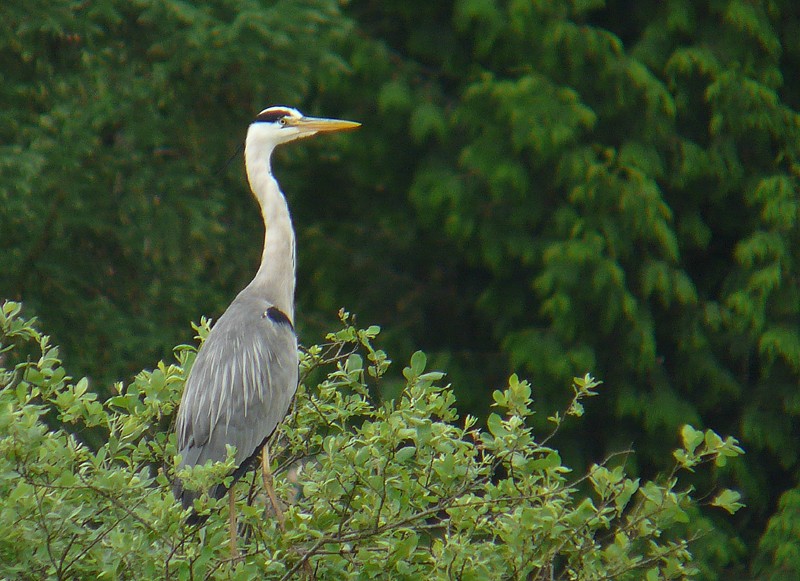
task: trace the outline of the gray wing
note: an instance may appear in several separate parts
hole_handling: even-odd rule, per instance
[[[226,459],[226,445],[236,446],[236,465],[240,465],[252,456],[285,416],[296,390],[298,381],[298,364],[296,336],[288,317],[264,299],[254,297],[243,291],[214,325],[198,354],[186,383],[177,418],[177,446],[182,458],[181,467],[202,464],[209,460],[220,461]],[[182,491],[178,482],[175,492],[185,507],[190,506],[194,496]]]

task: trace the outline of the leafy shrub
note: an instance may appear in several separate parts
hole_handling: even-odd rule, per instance
[[[379,328],[357,329],[347,314],[342,312],[343,329],[328,336],[328,343],[309,348],[302,357],[303,378],[290,416],[270,443],[275,489],[285,504],[282,523],[272,515],[257,472],[236,486],[240,558],[231,557],[226,502],[201,498],[195,508],[210,515],[205,527],[189,527],[169,488],[176,464],[171,422],[195,348],[183,345],[175,350],[177,362],[141,372],[130,385],[116,384],[116,395],[101,403],[84,379],[73,381],[62,366],[57,350],[12,301],[4,303],[0,319],[0,576],[16,578],[285,578],[304,574],[322,578],[411,578],[659,579],[682,578],[694,574],[689,539],[676,534],[693,502],[691,487],[679,484],[678,473],[711,462],[721,465],[742,452],[735,440],[684,426],[672,473],[651,482],[627,477],[622,460],[628,451],[592,466],[588,473],[574,476],[548,442],[565,418],[581,416],[583,399],[595,395],[599,382],[588,376],[574,379],[572,404],[563,413],[550,416],[554,432],[541,439],[525,422],[533,414],[530,384],[512,375],[505,390],[494,392],[495,413],[490,414],[485,431],[476,427],[476,418],[456,414],[453,393],[440,372],[426,370],[426,356],[418,351],[403,370],[404,388],[395,400],[375,404],[369,388],[384,379],[390,364],[385,353],[372,346]],[[183,470],[187,482],[205,485],[228,474],[230,462]],[[711,503],[734,513],[740,506],[737,492],[722,490]],[[205,320],[197,328],[201,339],[209,329]]]

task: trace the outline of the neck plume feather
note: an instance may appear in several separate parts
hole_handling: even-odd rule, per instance
[[[272,148],[248,141],[245,150],[245,162],[250,186],[260,206],[265,227],[265,237],[261,263],[256,275],[248,287],[258,292],[289,317],[290,321],[294,323],[295,261],[295,237],[287,202],[271,172],[270,159]]]

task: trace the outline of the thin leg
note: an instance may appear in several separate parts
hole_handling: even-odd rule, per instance
[[[229,499],[229,516],[230,538],[230,544],[231,558],[234,563],[241,559],[241,556],[237,547],[237,526],[238,528],[234,492],[233,487],[228,491]]]
[[[268,444],[264,446],[262,454],[262,474],[265,490],[270,500],[277,520],[279,529],[285,533],[285,518],[281,508],[273,486],[273,479],[270,467],[270,461],[268,448]]]
[[[273,486],[273,479],[271,471],[268,445],[265,445],[262,452],[262,475],[265,489],[272,505],[278,524],[279,529],[285,533],[285,518]],[[307,560],[303,565],[303,569],[306,575],[307,580],[314,581],[316,578],[311,565]]]

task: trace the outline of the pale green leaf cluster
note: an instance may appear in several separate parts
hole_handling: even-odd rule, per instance
[[[402,372],[404,386],[398,398],[378,404],[369,396],[373,383],[384,381],[391,362],[374,344],[379,328],[357,329],[347,313],[341,312],[343,328],[302,354],[303,377],[291,414],[270,443],[273,478],[286,522],[280,526],[264,496],[260,475],[247,476],[234,490],[239,520],[239,559],[230,559],[227,502],[200,497],[194,508],[209,517],[204,527],[189,527],[171,492],[176,450],[170,425],[194,348],[178,347],[176,363],[140,373],[129,385],[117,384],[115,395],[101,403],[83,380],[73,381],[63,369],[57,350],[32,322],[22,317],[19,303],[5,302],[0,315],[0,352],[2,356],[0,405],[0,576],[17,578],[178,579],[326,578],[449,579],[526,578],[549,579],[683,579],[694,575],[690,537],[680,536],[674,526],[685,524],[694,501],[692,487],[680,484],[677,472],[741,454],[735,440],[685,426],[675,468],[667,477],[646,481],[628,476],[622,461],[629,451],[596,464],[585,475],[576,475],[547,442],[553,433],[539,438],[527,420],[535,411],[532,386],[513,375],[504,389],[493,393],[495,409],[482,430],[473,416],[459,417],[454,395],[441,372],[429,370],[426,354],[417,351]],[[225,462],[180,471],[184,484],[202,488],[230,477],[234,449]],[[588,375],[573,381],[573,401],[562,417],[582,415],[581,400],[594,394],[599,383]],[[731,512],[742,506],[736,493],[724,489],[711,503]],[[197,327],[201,339],[209,329],[206,320]],[[320,371],[324,374],[318,383],[308,379]]]

